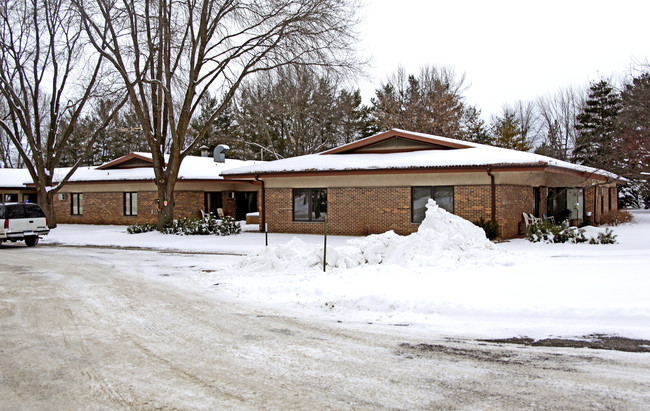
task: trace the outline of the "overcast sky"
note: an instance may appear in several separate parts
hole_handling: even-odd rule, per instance
[[[361,29],[363,51],[371,58],[370,79],[359,83],[366,104],[374,94],[374,90],[400,65],[409,73],[416,74],[423,65],[451,66],[459,73],[465,73],[469,88],[466,93],[468,103],[475,105],[482,110],[484,119],[499,113],[504,103],[513,103],[517,100],[531,100],[569,86],[582,86],[601,77],[624,76],[634,61],[646,62],[650,57],[650,0],[563,0],[530,1],[478,0],[427,1],[423,0],[366,0],[367,4],[362,13],[363,21]]]

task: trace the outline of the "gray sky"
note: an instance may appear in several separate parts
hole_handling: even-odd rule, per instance
[[[504,103],[513,103],[517,100],[531,100],[569,86],[582,86],[601,77],[625,76],[634,61],[646,62],[650,57],[650,0],[563,0],[530,1],[480,0],[427,1],[423,0],[366,0],[361,29],[363,51],[372,58],[369,80],[358,83],[367,104],[376,89],[400,64],[409,73],[417,73],[423,65],[451,66],[459,73],[465,73],[467,82],[470,86],[466,93],[467,101],[481,109],[485,118],[499,113]]]

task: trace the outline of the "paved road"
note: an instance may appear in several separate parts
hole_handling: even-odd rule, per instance
[[[257,306],[214,295],[189,291],[139,275],[153,259],[162,265],[166,255],[149,252],[132,252],[44,247],[3,246],[0,251],[0,409],[156,409],[223,408],[234,409],[382,409],[421,409],[425,408],[474,409],[646,409],[650,401],[650,355],[582,349],[554,349],[488,344],[467,340],[438,340],[411,332],[407,328],[315,322],[266,312]]]

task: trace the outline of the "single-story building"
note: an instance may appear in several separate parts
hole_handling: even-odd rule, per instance
[[[55,214],[57,223],[102,224],[130,225],[134,223],[155,222],[158,216],[157,188],[154,182],[153,160],[150,153],[131,153],[100,166],[80,167],[58,193],[54,200]],[[176,216],[199,218],[205,213],[212,213],[217,217],[220,211],[239,220],[245,220],[247,213],[258,212],[258,185],[247,181],[226,181],[220,176],[221,172],[231,168],[256,164],[260,162],[229,159],[217,161],[207,155],[207,150],[204,156],[188,156],[182,161],[175,189],[175,207],[174,212]],[[32,180],[27,170],[0,169],[0,193],[6,201],[37,201]],[[55,181],[63,177],[70,169],[61,168],[55,171]]]
[[[27,187],[25,183],[32,181],[31,175],[27,169],[22,169],[0,168],[0,202],[36,202],[36,193],[35,189]]]
[[[416,231],[424,216],[426,200],[432,197],[442,208],[471,221],[482,219],[497,221],[502,239],[520,235],[523,213],[582,222],[598,223],[603,215],[617,208],[617,184],[622,182],[618,176],[607,171],[573,164],[544,156],[431,135],[395,129],[320,153],[262,163],[224,170],[220,173],[228,182],[256,182],[261,185],[261,222],[270,232],[323,233],[326,221],[328,234],[364,235],[392,230],[401,235]]]

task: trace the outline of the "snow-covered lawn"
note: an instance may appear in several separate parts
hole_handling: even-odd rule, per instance
[[[350,323],[366,323],[407,325],[440,335],[472,337],[502,337],[525,336],[540,338],[551,336],[576,337],[592,334],[612,334],[635,338],[650,339],[650,212],[632,211],[636,222],[612,228],[619,244],[609,245],[531,243],[522,239],[492,245],[453,216],[435,212],[432,219],[425,220],[419,233],[406,237],[387,234],[365,238],[328,236],[328,267],[325,273],[322,269],[323,236],[280,234],[269,234],[269,248],[265,247],[265,234],[252,232],[226,237],[185,237],[152,233],[129,235],[123,226],[61,225],[41,242],[58,244],[139,247],[194,253],[247,254],[234,257],[210,254],[191,258],[176,258],[174,275],[158,278],[181,287],[202,291],[214,296],[226,296],[261,305],[275,311]],[[152,264],[151,271],[160,270],[160,265]],[[155,272],[144,273],[153,277]]]

